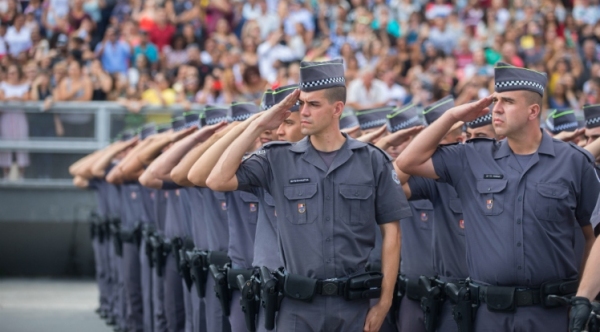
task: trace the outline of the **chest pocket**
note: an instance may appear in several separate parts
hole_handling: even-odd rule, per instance
[[[258,216],[258,200],[256,196],[252,194],[242,191],[240,191],[240,199],[244,202],[243,206],[247,210],[241,211],[244,218],[244,222],[247,222],[251,224],[256,224]]]
[[[452,219],[453,226],[454,229],[458,230],[460,235],[464,235],[464,229],[465,225],[464,223],[462,207],[460,199],[456,198],[452,198],[454,199],[449,199],[449,207],[452,212],[454,216],[454,219]]]
[[[265,192],[264,199],[265,207],[264,205],[265,211],[266,213],[271,216],[276,216],[275,206],[275,202],[272,196]]]
[[[213,191],[214,196],[218,205],[218,211],[220,211],[220,213],[225,213],[226,215],[227,207],[227,200],[225,194],[226,193]]]
[[[338,217],[337,219],[342,221],[347,224],[354,225],[363,225],[371,221],[375,222],[373,195],[373,187],[366,185],[357,185],[339,184],[339,195],[335,213]]]
[[[493,216],[500,215],[503,211],[504,196],[506,196],[502,193],[506,188],[507,184],[507,180],[497,179],[491,180],[479,180],[477,183],[477,189],[481,197],[481,201],[476,203],[482,207],[485,215]]]
[[[542,220],[555,221],[568,220],[568,204],[564,199],[568,197],[569,192],[568,188],[560,184],[538,183],[536,187],[535,209],[535,213],[536,217]]]
[[[430,201],[426,200],[419,200],[417,201],[411,201],[410,203],[416,211],[416,213],[413,217],[418,223],[419,228],[427,230],[432,230],[433,216],[434,216],[433,205]]]
[[[304,185],[284,186],[284,195],[288,203],[286,207],[287,211],[285,211],[286,219],[292,224],[309,224],[314,222],[318,216],[319,212],[318,200],[316,196],[317,190],[317,184],[302,184]]]

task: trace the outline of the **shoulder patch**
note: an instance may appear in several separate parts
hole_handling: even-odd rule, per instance
[[[385,157],[387,161],[393,161],[393,160],[386,151],[385,151],[373,144],[369,142],[368,145],[374,148],[378,151],[382,153]]]
[[[570,146],[577,151],[578,151],[584,155],[587,159],[590,162],[594,164],[595,164],[595,160],[590,152],[580,147],[572,142],[569,142],[568,145]]]

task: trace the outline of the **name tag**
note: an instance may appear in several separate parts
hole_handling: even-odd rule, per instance
[[[310,182],[310,180],[309,178],[302,178],[298,179],[291,179],[290,178],[289,183],[292,184],[306,183]]]
[[[484,174],[484,179],[503,179],[503,174]]]

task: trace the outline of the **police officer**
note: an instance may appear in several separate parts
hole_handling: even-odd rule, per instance
[[[600,137],[600,104],[595,105],[587,105],[583,107],[583,109],[585,120],[585,135],[587,138],[587,145],[596,140]]]
[[[540,107],[547,80],[545,74],[500,63],[495,69],[495,94],[473,103],[459,106],[448,111],[410,143],[397,165],[403,172],[445,181],[455,188],[462,201],[466,226],[467,264],[472,281],[470,288],[473,304],[480,305],[474,322],[476,331],[509,330],[554,330],[567,328],[567,312],[547,299],[546,295],[559,293],[557,289],[567,291],[576,284],[579,269],[572,243],[575,222],[579,222],[587,240],[593,232],[589,221],[600,187],[590,155],[576,146],[553,140],[549,135],[540,129]],[[440,140],[457,121],[472,121],[485,113],[494,100],[493,123],[496,133],[508,137],[501,141],[479,139],[463,144],[438,147]]]
[[[391,305],[399,258],[399,234],[398,219],[409,216],[409,210],[388,156],[378,149],[343,135],[339,129],[339,118],[344,108],[346,93],[342,61],[335,61],[316,63],[302,62],[300,90],[291,94],[281,103],[264,113],[247,128],[225,152],[207,179],[207,185],[216,190],[246,190],[254,186],[266,188],[273,197],[278,213],[277,225],[279,237],[278,241],[287,271],[283,301],[277,317],[277,328],[288,330],[356,330],[362,328],[367,331],[379,329]],[[383,241],[383,277],[380,303],[369,309],[369,297],[348,301],[335,290],[353,283],[351,279],[346,278],[362,273],[375,239],[375,229],[371,221],[376,221],[382,227]],[[289,115],[289,109],[299,98],[302,134],[310,136],[296,143],[279,143],[266,146],[239,165],[239,161],[255,139],[266,129],[276,129]]]

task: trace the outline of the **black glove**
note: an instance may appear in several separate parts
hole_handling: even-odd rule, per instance
[[[588,298],[582,297],[573,297],[571,300],[570,318],[569,329],[570,332],[580,332],[584,330],[589,319],[591,311],[591,304]]]

